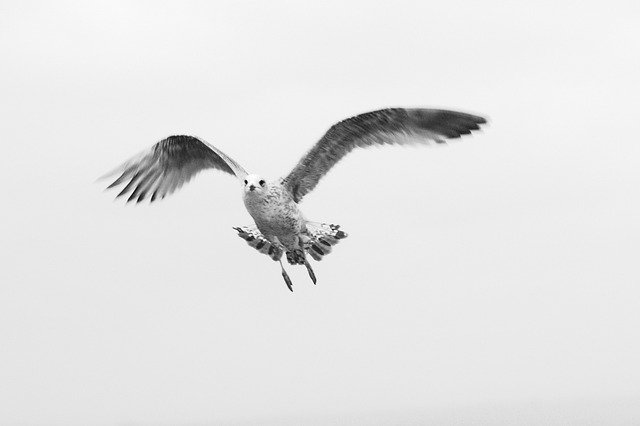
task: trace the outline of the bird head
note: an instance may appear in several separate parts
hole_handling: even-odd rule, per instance
[[[265,180],[258,175],[254,174],[250,174],[245,177],[244,182],[244,194],[261,194],[267,189],[267,184]]]

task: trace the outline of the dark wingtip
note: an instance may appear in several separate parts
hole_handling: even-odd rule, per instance
[[[454,112],[458,117],[467,119],[479,124],[483,124],[487,122],[487,119],[484,117],[479,115],[467,113],[465,112]]]
[[[136,201],[136,204],[140,203],[142,201],[146,198],[147,193],[146,189],[145,191],[141,191]]]
[[[115,198],[117,199],[121,197],[127,193],[129,188],[124,188]]]
[[[122,174],[109,185],[104,189],[107,190],[119,185],[125,181],[130,172],[130,170],[126,170],[122,172]],[[97,179],[99,180],[104,179],[111,175],[106,175],[99,178]]]

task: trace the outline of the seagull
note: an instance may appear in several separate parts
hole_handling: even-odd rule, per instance
[[[106,189],[124,185],[116,198],[128,195],[127,201],[139,203],[147,199],[152,203],[173,193],[204,169],[216,169],[236,177],[242,186],[242,195],[245,206],[256,225],[234,227],[238,234],[253,248],[279,262],[283,278],[289,290],[293,292],[293,284],[282,263],[284,255],[289,264],[305,266],[314,285],[318,281],[308,260],[308,256],[318,261],[331,252],[334,245],[348,236],[338,225],[307,220],[299,206],[304,197],[314,189],[325,174],[347,154],[356,148],[364,148],[375,145],[442,144],[478,129],[486,122],[485,118],[467,113],[448,110],[416,108],[388,108],[357,115],[334,124],[314,146],[305,154],[289,174],[276,180],[266,180],[258,174],[249,173],[237,162],[217,148],[196,137],[184,135],[171,136],[158,142],[149,149],[131,158],[103,177],[119,176]]]

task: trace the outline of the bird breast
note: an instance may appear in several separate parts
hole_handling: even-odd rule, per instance
[[[303,226],[304,220],[298,207],[283,187],[272,183],[265,192],[249,192],[244,195],[244,202],[246,207],[260,230],[265,236],[270,235],[282,237],[299,234]]]

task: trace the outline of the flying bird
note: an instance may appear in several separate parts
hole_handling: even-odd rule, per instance
[[[357,115],[334,124],[314,146],[307,152],[289,174],[276,180],[267,180],[257,174],[249,173],[237,162],[217,148],[196,137],[184,135],[171,136],[157,143],[147,150],[125,162],[104,177],[120,175],[107,188],[125,185],[116,198],[128,195],[127,202],[148,200],[152,203],[176,191],[202,170],[216,169],[236,177],[242,186],[242,196],[246,208],[254,220],[255,226],[243,226],[234,228],[250,246],[280,263],[282,275],[289,290],[293,291],[293,284],[282,263],[283,255],[291,265],[304,265],[313,283],[317,282],[315,274],[308,260],[308,256],[318,261],[331,252],[334,245],[348,236],[338,225],[307,220],[298,206],[304,197],[316,187],[320,180],[332,167],[354,148],[388,144],[443,144],[448,139],[458,138],[480,128],[486,121],[483,117],[449,110],[429,109],[388,108]]]

